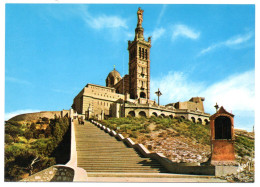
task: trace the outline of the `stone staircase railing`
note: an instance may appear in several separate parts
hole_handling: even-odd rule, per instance
[[[134,148],[136,150],[144,156],[148,158],[154,159],[160,162],[160,164],[166,168],[169,172],[179,174],[185,174],[206,175],[212,175],[217,177],[222,176],[237,172],[237,166],[218,166],[206,165],[202,166],[198,163],[175,163],[170,160],[167,158],[161,153],[152,153],[147,149],[145,148],[143,144],[137,144],[130,138],[125,138],[122,134],[118,133],[117,133],[109,128],[93,120],[91,120],[92,123],[101,129],[118,139],[124,142],[130,147]]]

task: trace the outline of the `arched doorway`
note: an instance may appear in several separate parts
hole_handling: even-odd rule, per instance
[[[153,116],[157,117],[158,116],[156,112],[153,112],[152,115]]]
[[[140,92],[140,98],[146,98],[146,94],[144,92]]]
[[[144,111],[140,111],[139,114],[140,117],[146,117],[146,113]]]
[[[201,118],[198,118],[198,123],[201,124],[202,124],[202,122]]]
[[[173,115],[169,115],[169,118],[173,119]]]
[[[231,121],[229,117],[224,116],[220,116],[215,119],[215,139],[231,139]]]
[[[195,123],[196,121],[194,117],[191,117],[192,122]]]
[[[209,123],[209,122],[206,118],[204,121],[205,125],[208,125]]]
[[[185,117],[183,116],[180,117],[183,119],[185,119]]]
[[[159,115],[163,118],[165,118],[165,114],[161,113],[163,114]]]
[[[128,116],[133,117],[135,117],[135,112],[134,111],[130,111],[128,114]]]

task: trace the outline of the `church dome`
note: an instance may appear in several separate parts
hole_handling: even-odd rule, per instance
[[[119,77],[120,77],[121,80],[121,76],[120,73],[116,70],[115,69],[111,71],[108,75],[108,77],[116,77],[114,78]]]
[[[122,79],[120,73],[116,70],[115,69],[111,71],[108,75],[106,79],[106,86],[108,87],[112,87],[116,84]]]

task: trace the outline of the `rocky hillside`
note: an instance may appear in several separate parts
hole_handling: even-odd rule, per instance
[[[210,147],[210,131],[209,126],[194,123],[190,121],[179,118],[172,119],[168,118],[161,118],[153,117],[151,118],[112,118],[102,121],[101,123],[122,134],[126,137],[130,137],[137,143],[142,143],[152,152],[162,153],[173,162],[200,163],[206,162],[210,157],[211,152]],[[242,130],[235,130],[236,137],[235,146],[237,162],[241,163],[245,163],[254,158],[254,133],[250,133]]]

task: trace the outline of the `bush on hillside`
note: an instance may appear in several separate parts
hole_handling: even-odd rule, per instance
[[[25,133],[21,128],[17,127],[20,125],[14,125],[11,123],[6,122],[5,127],[5,132],[6,142],[9,142],[5,147],[5,181],[15,181],[20,180],[22,175],[26,173],[34,173],[44,169],[56,163],[55,158],[50,156],[54,151],[62,140],[64,135],[68,130],[70,122],[68,118],[56,118],[50,121],[49,128],[46,128],[47,133],[43,130],[37,130],[35,125],[33,122],[30,126],[29,129],[25,129]],[[26,145],[25,142],[16,143],[19,135],[22,139],[26,139],[28,140],[33,138],[37,139]],[[38,161],[32,166],[30,166],[35,158]],[[10,137],[16,141],[12,144]],[[45,138],[45,134],[47,134],[48,138]]]

